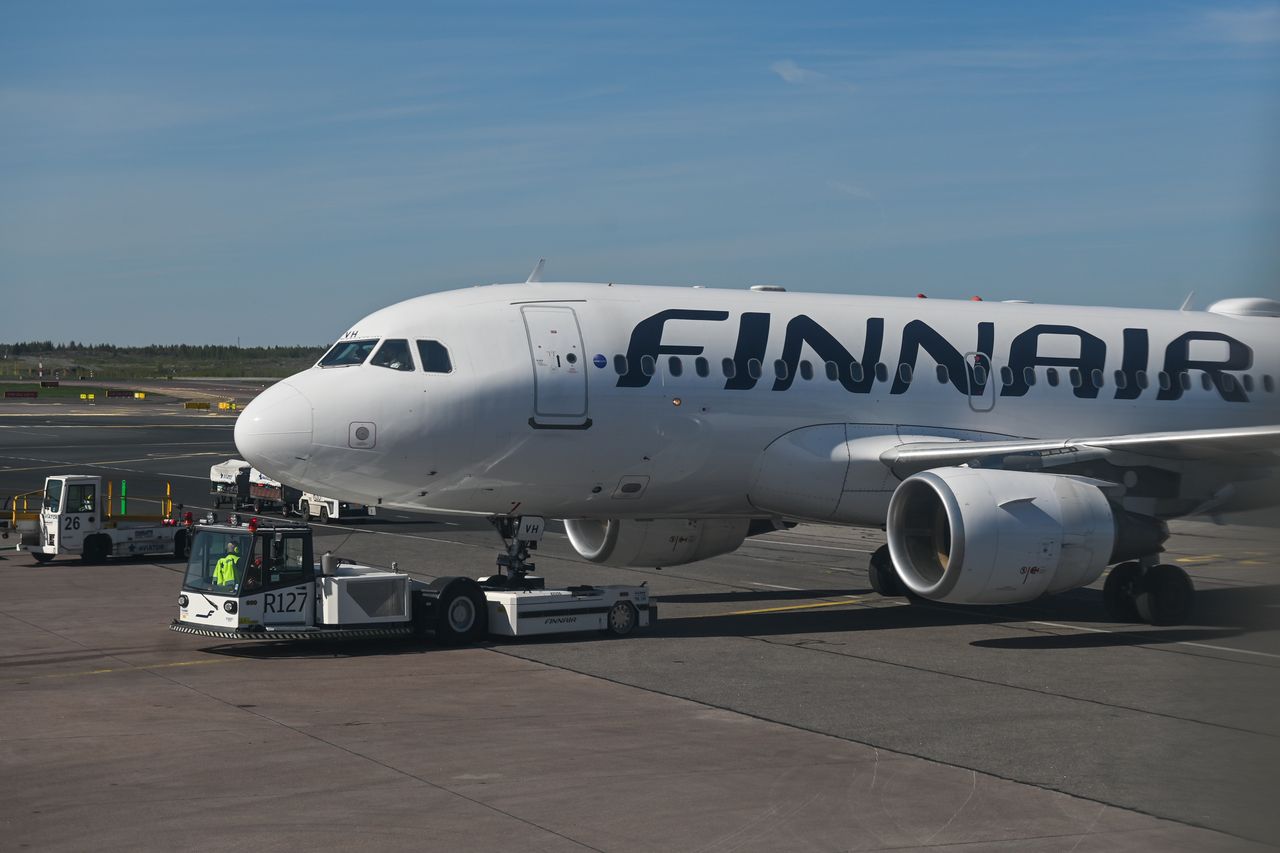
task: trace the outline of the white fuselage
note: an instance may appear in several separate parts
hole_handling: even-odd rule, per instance
[[[481,515],[532,514],[563,518],[769,516],[749,498],[759,460],[770,443],[793,430],[825,424],[859,425],[860,433],[969,437],[1066,437],[1273,424],[1280,420],[1280,319],[1208,313],[686,288],[546,283],[482,287],[418,297],[373,313],[344,334],[343,341],[436,340],[448,350],[451,372],[424,372],[419,350],[414,370],[398,370],[372,364],[310,368],[265,391],[240,416],[235,437],[242,454],[261,470],[293,486],[378,506]],[[886,494],[846,521],[882,525]]]

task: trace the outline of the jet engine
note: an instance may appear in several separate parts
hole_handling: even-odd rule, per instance
[[[685,564],[734,551],[743,543],[751,526],[751,518],[726,519],[588,519],[566,520],[565,525],[571,544],[580,556],[592,562],[621,567],[661,567]]]
[[[951,603],[986,604],[1021,602],[1087,585],[1097,579],[1107,565],[1160,551],[1168,529],[1157,519],[1134,514],[1112,505],[1098,483],[1083,478],[1043,473],[949,467],[920,472],[903,481],[892,494],[888,514],[887,533],[892,562],[905,586],[920,597]]]

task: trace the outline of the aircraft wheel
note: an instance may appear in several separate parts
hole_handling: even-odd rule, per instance
[[[436,604],[435,636],[437,641],[445,645],[462,645],[474,642],[487,633],[487,603],[479,584],[469,578],[447,577],[435,580],[429,586],[440,591]]]
[[[1104,584],[1104,604],[1107,614],[1114,620],[1120,622],[1136,622],[1141,620],[1136,603],[1137,588],[1142,575],[1140,564],[1134,561],[1119,564],[1112,568]]]
[[[871,556],[868,569],[868,578],[873,591],[884,597],[900,597],[908,594],[905,586],[899,577],[893,565],[888,546],[883,544]]]
[[[1194,596],[1194,587],[1187,573],[1178,566],[1162,564],[1149,569],[1141,581],[1135,602],[1138,613],[1143,620],[1153,625],[1164,626],[1184,623],[1191,613]]]
[[[635,606],[627,601],[619,601],[612,606],[607,614],[606,632],[615,636],[626,636],[634,631],[638,623],[638,615]]]

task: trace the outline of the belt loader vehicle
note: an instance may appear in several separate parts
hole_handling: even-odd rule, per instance
[[[77,555],[89,563],[104,562],[109,556],[157,554],[185,555],[189,533],[189,520],[182,524],[174,516],[170,485],[165,483],[159,514],[128,513],[127,481],[119,481],[119,511],[115,510],[114,484],[101,478],[95,475],[59,475],[47,477],[37,510],[19,511],[18,506],[28,506],[27,500],[41,493],[31,493],[14,498],[11,523],[23,536],[17,549],[28,551],[37,562],[44,563],[59,555]],[[135,507],[140,499],[134,496]]]
[[[266,518],[241,523],[236,515],[224,523],[198,523],[195,527],[186,571],[178,600],[178,616],[169,626],[176,632],[232,640],[349,639],[430,635],[447,646],[474,642],[489,633],[510,636],[597,630],[621,636],[650,625],[657,613],[645,586],[542,588],[541,579],[525,574],[533,566],[520,560],[501,562],[509,572],[478,581],[465,577],[443,577],[427,582],[401,572],[345,562],[328,553],[315,562],[311,529],[307,524]],[[530,536],[541,536],[542,520],[511,548],[526,555]]]

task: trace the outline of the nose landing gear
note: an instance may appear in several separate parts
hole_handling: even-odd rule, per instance
[[[530,559],[530,552],[536,550],[545,529],[545,518],[533,516],[511,517],[504,516],[489,518],[504,544],[505,551],[497,556],[498,573],[479,581],[484,589],[507,590],[535,590],[544,589],[544,578],[531,574],[537,567]]]

